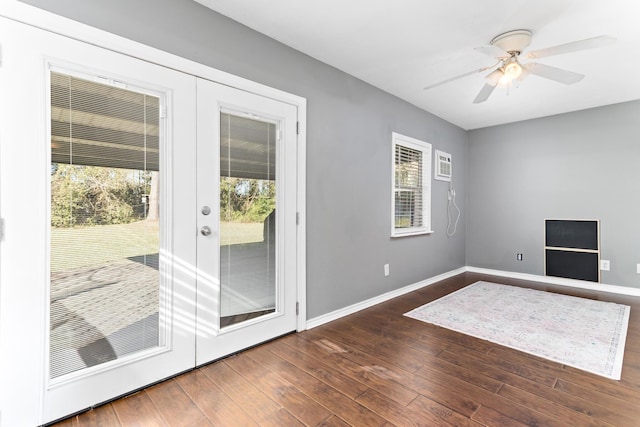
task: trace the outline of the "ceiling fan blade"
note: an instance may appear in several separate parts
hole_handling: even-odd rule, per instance
[[[428,86],[424,87],[423,90],[428,90],[441,85],[454,81],[467,76],[482,72],[494,67],[500,63],[496,63],[496,64],[478,69],[444,80]]]
[[[487,100],[495,88],[497,86],[486,83],[484,85],[476,97],[473,102],[474,104],[481,103]]]
[[[475,51],[495,58],[509,58],[510,54],[498,47],[493,45],[483,46],[474,48]]]
[[[582,80],[585,76],[581,74],[558,68],[538,63],[527,63],[524,67],[529,73],[537,75],[541,77],[556,81],[567,85],[576,83]]]
[[[582,40],[559,45],[533,51],[527,53],[526,58],[531,59],[545,57],[577,51],[601,47],[614,43],[617,40],[613,37],[607,36],[600,36]]]

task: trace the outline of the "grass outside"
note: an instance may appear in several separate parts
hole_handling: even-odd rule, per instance
[[[220,246],[249,243],[260,242],[264,241],[263,234],[263,223],[220,222]]]
[[[142,255],[155,254],[159,253],[159,227],[157,221],[140,221],[128,224],[108,225],[86,227],[68,228],[51,228],[51,272],[57,272],[87,266],[101,265],[111,262]],[[221,230],[221,245],[227,245],[258,242],[263,241],[263,223],[246,223],[224,222],[220,224]]]

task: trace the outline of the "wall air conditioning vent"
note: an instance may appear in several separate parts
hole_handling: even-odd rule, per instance
[[[447,153],[437,150],[435,150],[435,159],[434,178],[438,180],[447,181],[451,181],[452,173],[452,165],[451,154]]]

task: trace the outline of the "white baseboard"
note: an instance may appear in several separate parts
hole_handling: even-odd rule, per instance
[[[430,278],[378,296],[311,319],[307,320],[306,325],[306,329],[311,329],[321,325],[341,318],[380,303],[433,284],[443,280],[465,272],[469,272],[503,277],[517,279],[532,281],[589,290],[593,290],[623,295],[640,297],[640,288],[636,288],[598,283],[547,276],[543,276],[531,274],[488,269],[469,266],[465,266]]]
[[[311,329],[321,325],[338,319],[356,312],[405,294],[430,285],[465,272],[467,267],[461,267],[461,268],[444,273],[404,287],[352,305],[343,308],[311,319],[307,320],[306,325],[306,329]]]
[[[599,291],[630,296],[640,296],[640,288],[636,288],[585,281],[548,276],[543,276],[531,274],[496,270],[467,266],[464,271],[489,275],[532,281],[582,289]]]

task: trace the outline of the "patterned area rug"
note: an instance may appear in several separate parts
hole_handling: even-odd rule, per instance
[[[406,316],[489,341],[609,378],[619,380],[621,375],[623,356],[630,311],[630,306],[487,282],[477,282],[464,288],[408,312]]]

